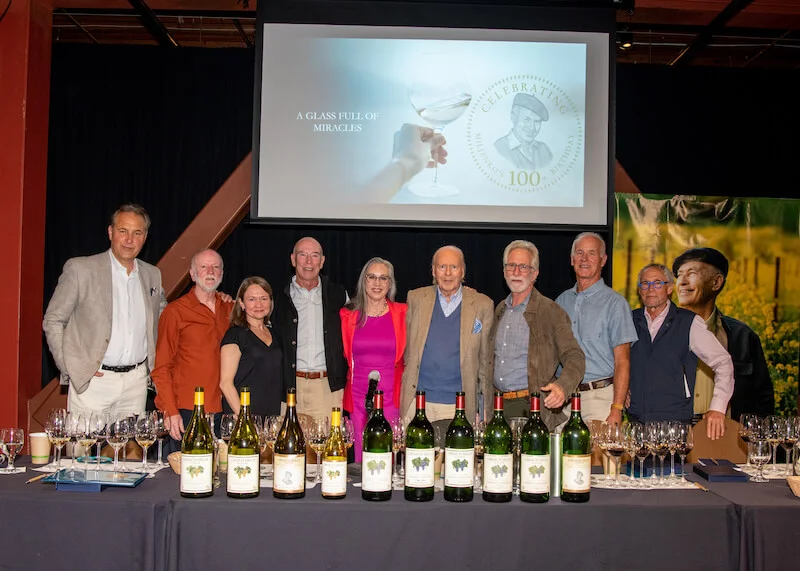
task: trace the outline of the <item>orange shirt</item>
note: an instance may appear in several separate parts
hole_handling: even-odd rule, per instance
[[[215,313],[198,300],[193,290],[168,305],[161,315],[158,326],[158,336],[156,348],[155,367],[151,374],[157,390],[155,402],[158,409],[164,410],[171,416],[179,414],[178,409],[193,410],[194,387],[203,386],[205,393],[205,411],[211,413],[222,412],[221,392],[219,384],[220,364],[220,343],[230,324],[229,320],[234,302],[223,302],[217,293]]]

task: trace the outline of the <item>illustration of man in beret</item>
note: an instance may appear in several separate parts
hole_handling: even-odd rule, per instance
[[[549,114],[543,103],[535,96],[525,93],[516,93],[512,103],[511,114],[512,128],[510,132],[496,141],[493,145],[499,154],[519,169],[532,170],[538,170],[544,168],[551,162],[553,155],[546,144],[535,140],[541,128],[541,122],[549,120]]]
[[[773,386],[759,337],[747,324],[722,314],[715,303],[727,280],[729,262],[722,253],[712,248],[693,248],[678,256],[673,263],[673,271],[676,277],[676,291],[680,306],[697,314],[705,320],[708,330],[712,332],[731,356],[734,364],[734,392],[729,404],[732,418],[738,421],[742,413],[750,413],[766,416],[774,413],[774,397]],[[696,416],[706,412],[714,389],[714,374],[704,364],[698,363],[694,400],[694,412]]]

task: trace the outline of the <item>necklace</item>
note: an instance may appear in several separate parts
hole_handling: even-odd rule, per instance
[[[384,302],[382,308],[376,313],[372,313],[368,311],[366,313],[368,317],[377,317],[381,316],[387,311],[388,303],[386,299],[384,299]]]

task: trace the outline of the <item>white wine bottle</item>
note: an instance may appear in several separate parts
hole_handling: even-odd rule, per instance
[[[285,499],[301,498],[305,496],[306,448],[305,439],[296,412],[296,389],[290,388],[287,394],[287,410],[274,447],[273,464],[273,497]]]
[[[183,436],[181,447],[181,467],[180,490],[181,496],[189,498],[199,498],[213,496],[213,435],[205,418],[204,403],[204,391],[203,387],[196,387],[194,397],[194,408],[192,416]]]
[[[573,393],[571,401],[571,416],[561,433],[562,446],[561,501],[577,503],[588,502],[590,497],[591,475],[591,437],[589,429],[582,419],[580,393]]]
[[[474,432],[465,414],[465,392],[457,392],[455,415],[446,432],[445,445],[445,464],[446,462],[444,496],[445,500],[455,502],[467,502],[472,501],[474,494],[474,460],[475,456],[474,443]]]
[[[332,410],[330,434],[326,442],[322,458],[322,475],[321,496],[327,499],[340,499],[346,497],[347,487],[347,451],[341,431],[341,408],[335,406]]]
[[[363,437],[362,470],[362,499],[370,501],[383,501],[390,500],[392,495],[392,429],[383,412],[383,392],[377,389],[374,394],[374,409],[364,430]]]
[[[240,391],[240,411],[230,438],[228,452],[227,488],[227,496],[235,498],[251,498],[259,496],[260,488],[259,436],[250,412],[250,387],[242,387]]]

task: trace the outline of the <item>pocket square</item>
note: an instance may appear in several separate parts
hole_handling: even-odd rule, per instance
[[[472,333],[475,334],[481,332],[482,328],[482,324],[480,320],[476,318],[473,327]]]
[[[157,292],[157,288],[153,287],[151,287],[150,290],[150,295],[152,296],[156,295]]]

